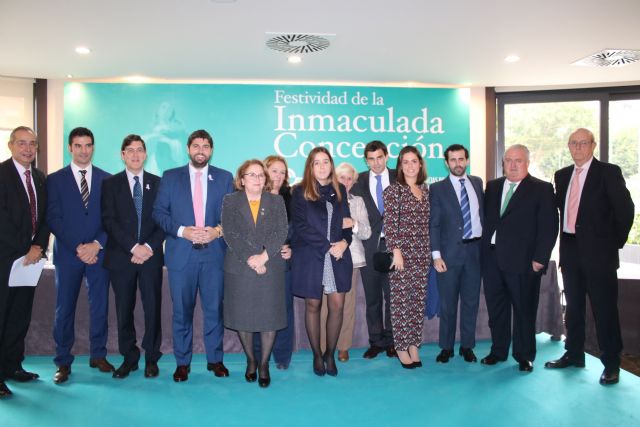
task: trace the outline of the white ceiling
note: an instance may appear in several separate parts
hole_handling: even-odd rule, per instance
[[[619,68],[590,68],[571,66],[572,62],[605,48],[640,49],[640,0],[450,0],[446,1],[384,0],[238,0],[233,3],[220,3],[210,0],[0,0],[0,75],[45,78],[64,78],[69,74],[78,79],[111,79],[133,75],[142,75],[158,79],[205,80],[255,80],[386,83],[463,85],[503,87],[616,84],[640,81],[640,62]],[[288,64],[285,54],[269,50],[265,45],[265,32],[293,32],[335,34],[327,51],[304,55],[301,65]],[[79,56],[73,51],[77,45],[87,45],[93,52],[87,56]],[[509,54],[518,54],[522,60],[511,65],[502,60]]]

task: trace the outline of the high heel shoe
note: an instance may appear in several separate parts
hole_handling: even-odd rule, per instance
[[[423,365],[421,361],[415,361],[417,362],[413,362],[414,368],[421,368]]]
[[[247,363],[247,367],[245,373],[245,380],[248,382],[255,382],[257,379],[257,375],[255,367],[252,373],[250,370],[250,363]]]
[[[334,377],[338,375],[338,371],[333,354],[326,353],[323,357],[323,359],[325,366],[326,374]]]
[[[323,376],[326,374],[326,370],[323,358],[319,355],[318,357],[314,356],[313,367],[313,371],[315,375],[319,376]],[[320,361],[320,363],[318,363],[318,358]]]
[[[269,387],[271,379],[270,377],[269,368],[268,364],[264,366],[260,366],[259,371],[260,375],[258,379],[258,384],[261,388],[265,388]]]
[[[406,364],[401,361],[400,362],[401,366],[406,369],[415,369],[416,367],[415,363],[413,362]]]

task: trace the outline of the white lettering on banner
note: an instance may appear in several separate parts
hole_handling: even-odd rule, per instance
[[[350,142],[352,141],[341,141],[337,142],[329,141],[323,141],[315,142],[307,140],[298,143],[297,138],[297,133],[293,132],[284,132],[278,134],[274,140],[274,148],[276,153],[284,158],[307,157],[310,151],[317,146],[323,146],[331,153],[332,157],[345,159],[351,157],[362,158],[364,154],[364,149],[366,144],[362,141]],[[425,145],[423,141],[423,137],[421,134],[414,142],[409,143],[406,135],[402,135],[402,142],[394,141],[390,141],[387,145],[390,158],[397,158],[400,151],[403,147],[410,145],[414,146],[420,153],[424,157],[428,159],[443,158],[443,147],[441,143],[436,142]]]
[[[352,117],[344,114],[336,117],[330,114],[313,114],[306,116],[299,114],[292,114],[286,115],[285,111],[287,107],[283,105],[276,105],[277,123],[275,131],[312,131],[335,132],[349,132],[398,133],[441,134],[445,133],[442,118],[437,116],[429,118],[427,107],[422,108],[419,115],[413,117],[403,116],[395,117],[394,107],[386,108],[387,114],[379,116],[369,116],[359,115]]]

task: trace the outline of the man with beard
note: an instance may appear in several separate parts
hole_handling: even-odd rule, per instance
[[[431,218],[430,226],[433,266],[437,272],[440,307],[439,342],[441,350],[435,361],[445,364],[454,354],[453,348],[455,340],[458,305],[460,300],[460,354],[466,362],[477,362],[474,352],[476,323],[479,302],[481,278],[480,249],[480,239],[482,234],[483,212],[483,186],[481,178],[465,174],[470,159],[468,151],[463,145],[455,144],[446,149],[444,155],[446,164],[450,172],[449,177],[430,185]]]
[[[166,233],[165,262],[168,270],[171,295],[173,303],[173,345],[177,368],[173,376],[174,381],[180,382],[188,380],[192,355],[193,333],[193,315],[198,291],[203,312],[204,341],[207,358],[207,369],[217,377],[227,377],[229,373],[223,362],[223,330],[222,315],[223,283],[223,263],[226,246],[222,238],[221,211],[223,197],[233,191],[233,179],[231,173],[208,164],[213,151],[213,139],[206,130],[197,130],[188,137],[187,146],[190,161],[188,165],[166,171],[163,175],[153,211],[153,218]]]

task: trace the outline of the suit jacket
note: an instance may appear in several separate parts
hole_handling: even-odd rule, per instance
[[[164,171],[153,209],[153,218],[166,233],[165,262],[168,268],[182,270],[186,265],[193,250],[191,241],[178,237],[177,233],[180,226],[193,226],[195,222],[189,170],[189,165]],[[214,227],[221,223],[222,202],[225,195],[233,191],[233,179],[231,173],[225,170],[209,165],[207,173],[207,198],[205,212],[205,225]],[[217,239],[209,243],[208,247],[197,251],[203,255],[209,256],[213,263],[222,268],[226,246],[223,239]]]
[[[536,178],[528,174],[519,184],[502,216],[500,214],[503,186],[507,178],[503,177],[488,182],[485,193],[485,222],[483,227],[482,244],[483,253],[489,252],[493,234],[497,231],[495,244],[496,258],[500,270],[507,272],[523,274],[532,272],[532,260],[545,265],[545,272],[558,232],[558,214],[555,204],[553,186],[549,183]],[[483,256],[483,260],[487,260],[488,256]]]
[[[47,179],[48,197],[47,222],[56,239],[54,245],[54,261],[56,265],[67,264],[83,264],[76,254],[77,245],[98,241],[102,247],[106,247],[107,236],[102,225],[101,196],[102,181],[112,175],[93,165],[92,169],[91,188],[87,208],[83,205],[82,197],[70,166],[65,167],[51,174]],[[98,264],[102,265],[105,251],[98,251]]]
[[[372,195],[369,186],[369,181],[370,171],[366,171],[360,173],[356,182],[351,189],[351,193],[363,198],[368,215],[369,221],[371,228],[371,236],[367,239],[362,241],[367,259],[367,263],[372,265],[371,260],[378,247],[378,243],[383,225],[383,217],[378,210],[374,199],[374,195]],[[396,182],[396,171],[388,168],[390,185]]]
[[[37,203],[37,219],[35,233],[32,237],[31,211],[28,196],[12,158],[0,163],[0,263],[4,265],[11,265],[15,260],[28,253],[32,245],[39,245],[43,250],[43,257],[48,245],[50,231],[45,220],[47,204],[46,181],[44,173],[32,167],[32,181],[34,185]]]
[[[104,180],[102,188],[102,220],[108,238],[105,250],[104,267],[110,269],[116,269],[135,264],[131,262],[132,255],[131,250],[136,244],[148,244],[154,252],[153,256],[142,265],[156,267],[163,265],[163,244],[165,233],[155,222],[152,217],[153,204],[156,198],[160,182],[160,177],[147,172],[143,172],[143,202],[141,218],[140,238],[138,240],[138,219],[126,171],[123,171]]]
[[[615,165],[601,162],[594,158],[587,173],[582,192],[576,220],[575,235],[578,251],[578,258],[583,259],[586,264],[597,268],[601,266],[607,269],[617,269],[619,265],[618,249],[623,247],[626,241],[634,219],[634,205],[619,167]],[[561,228],[564,221],[565,203],[570,180],[575,166],[570,166],[555,172],[556,198],[561,217]],[[564,242],[567,237],[561,234],[560,243],[560,266],[576,254],[567,254]]]
[[[430,185],[430,238],[432,251],[440,251],[442,258],[447,265],[462,265],[465,261],[462,244],[464,223],[459,200],[449,176]],[[480,221],[484,226],[484,196],[482,180],[477,177],[468,175],[468,179],[475,191],[478,200]]]
[[[230,273],[247,276],[248,280],[256,278],[256,272],[247,265],[247,261],[250,256],[260,254],[266,249],[269,259],[266,265],[268,274],[272,272],[284,272],[287,264],[280,254],[281,247],[285,243],[288,232],[288,226],[287,215],[284,201],[282,197],[268,193],[263,193],[261,197],[257,222],[254,222],[245,191],[239,191],[224,196],[222,215],[222,223],[224,231],[224,239],[228,245],[224,266],[224,270]]]

